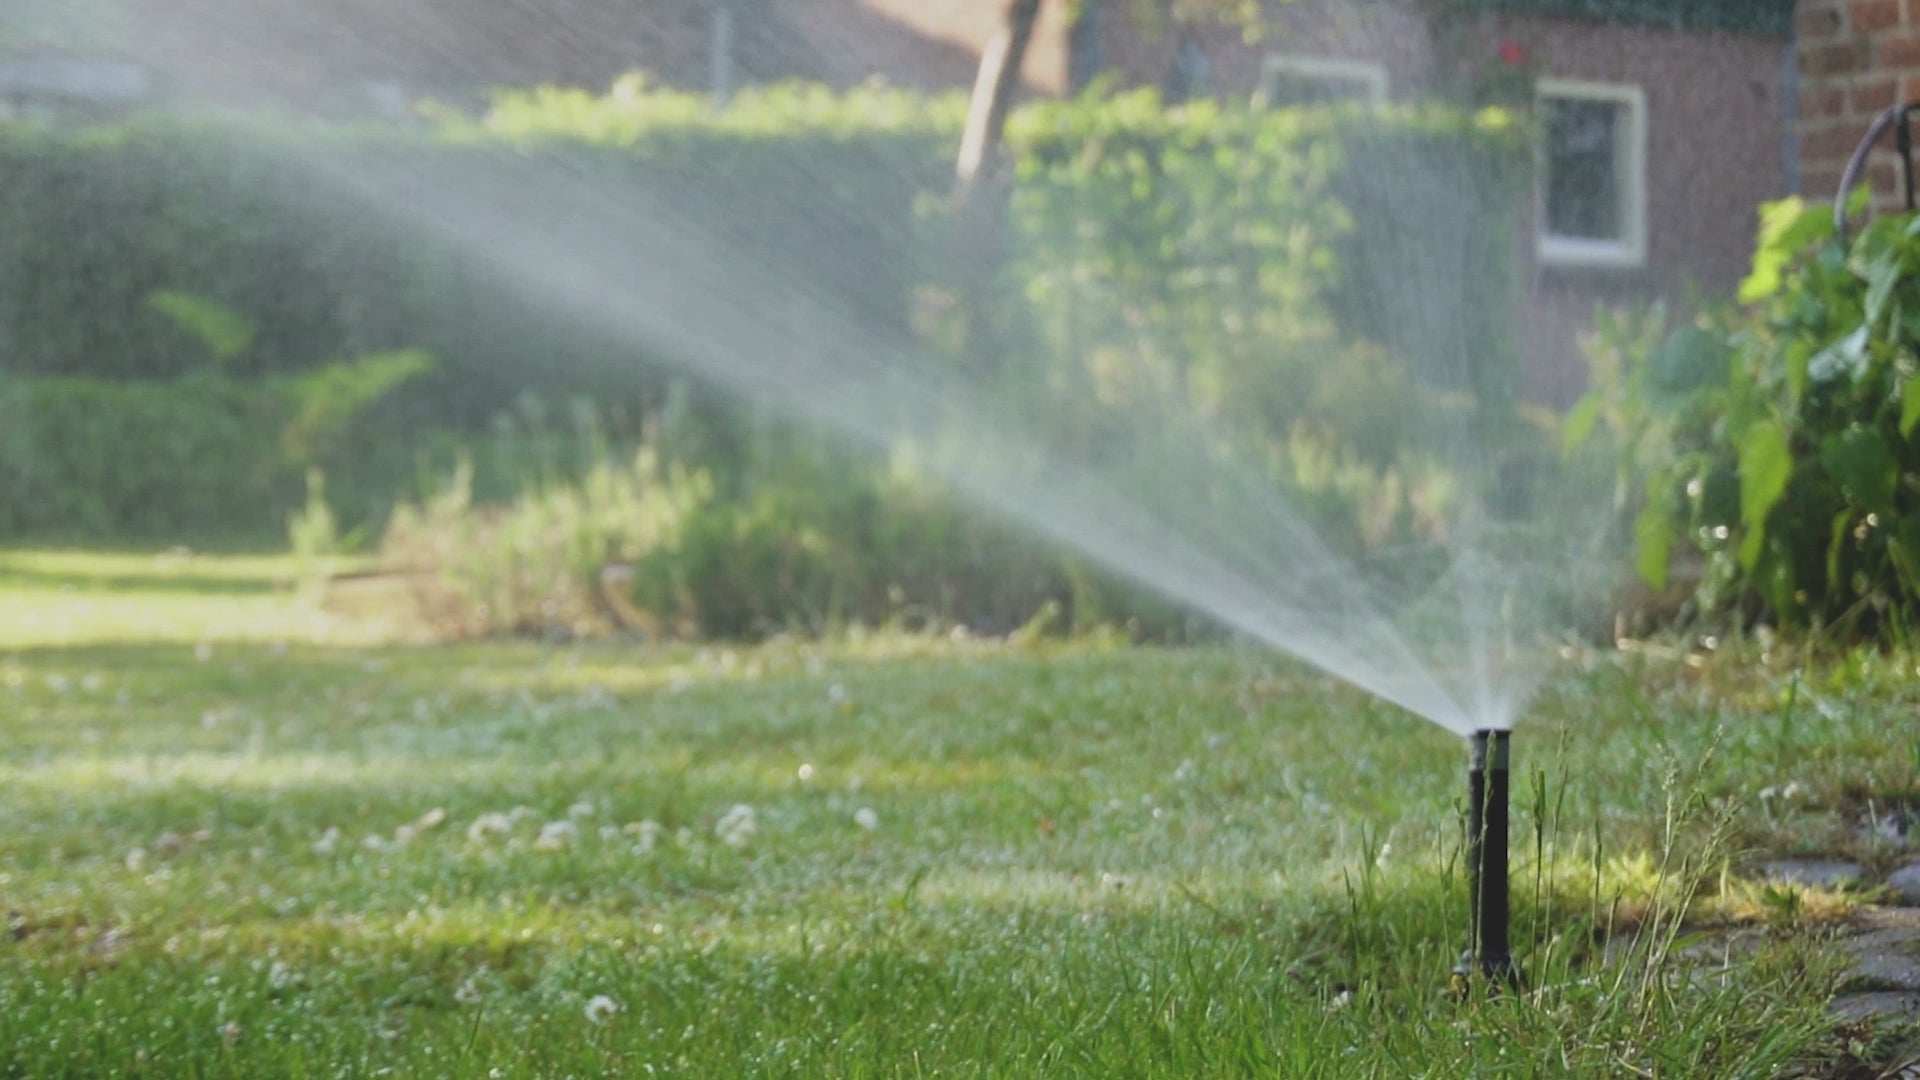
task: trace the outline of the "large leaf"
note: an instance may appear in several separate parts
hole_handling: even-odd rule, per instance
[[[1905,247],[1889,247],[1870,261],[1867,276],[1868,286],[1865,298],[1866,324],[1869,328],[1879,326],[1896,288],[1908,275],[1909,263]]]
[[[1760,238],[1751,273],[1740,285],[1739,299],[1744,303],[1755,303],[1778,294],[1785,278],[1783,273],[1799,253],[1812,244],[1829,239],[1835,234],[1831,210],[1820,204],[1809,205],[1799,196],[1763,205],[1760,210],[1761,223]]]
[[[1902,411],[1899,427],[1902,436],[1910,436],[1916,424],[1920,422],[1920,377],[1908,377],[1902,390]]]
[[[1648,360],[1650,387],[1656,395],[1671,399],[1684,398],[1703,387],[1726,382],[1733,350],[1724,336],[1696,327],[1687,327],[1673,334]]]
[[[1898,461],[1879,431],[1860,425],[1855,425],[1822,441],[1820,455],[1822,467],[1850,500],[1868,511],[1890,511],[1899,474]]]
[[[1756,566],[1765,540],[1766,518],[1785,493],[1793,468],[1790,446],[1785,432],[1773,420],[1762,420],[1751,425],[1741,436],[1737,449],[1740,473],[1741,511],[1744,533],[1739,552],[1740,566],[1750,572]]]
[[[1563,448],[1570,452],[1579,448],[1590,438],[1599,418],[1601,402],[1598,394],[1587,394],[1572,408],[1564,419],[1562,431]]]
[[[1868,348],[1869,330],[1863,325],[1814,356],[1808,363],[1808,377],[1815,383],[1825,383],[1843,379],[1856,382],[1869,368]]]

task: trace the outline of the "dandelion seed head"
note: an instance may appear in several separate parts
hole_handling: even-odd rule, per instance
[[[585,1017],[589,1022],[597,1025],[606,1023],[622,1010],[622,1006],[609,996],[603,994],[595,996],[588,1001],[585,1008]]]
[[[737,849],[745,848],[751,841],[756,830],[755,812],[752,807],[744,804],[736,804],[727,811],[715,825],[715,834],[720,841],[730,847]]]
[[[513,829],[514,821],[509,815],[496,812],[481,814],[468,826],[467,835],[469,841],[477,843],[485,841],[493,837],[506,835]]]
[[[535,851],[556,851],[570,846],[577,837],[578,831],[577,827],[572,820],[559,820],[546,823],[534,843]]]

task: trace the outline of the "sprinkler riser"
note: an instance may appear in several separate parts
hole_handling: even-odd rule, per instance
[[[1469,892],[1469,945],[1454,973],[1456,981],[1483,978],[1491,985],[1518,988],[1522,977],[1512,955],[1509,871],[1510,829],[1511,756],[1510,731],[1487,730],[1474,733],[1470,739],[1468,830],[1466,854]]]

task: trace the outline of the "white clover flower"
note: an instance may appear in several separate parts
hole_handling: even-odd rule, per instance
[[[479,843],[494,837],[509,834],[515,822],[509,815],[496,812],[489,812],[481,815],[470,824],[467,830],[468,841]]]
[[[461,983],[455,990],[453,996],[456,1003],[463,1005],[479,1005],[483,999],[483,995],[477,981],[478,976],[472,976]]]
[[[416,828],[410,824],[403,824],[396,828],[393,842],[395,846],[405,846],[413,840],[416,834]]]
[[[591,801],[581,800],[569,807],[568,816],[575,819],[582,819],[593,816],[595,812],[595,806]]]
[[[337,827],[328,827],[312,846],[313,853],[320,855],[331,855],[336,851],[341,839],[341,830]]]
[[[816,773],[815,767],[810,763],[802,763],[797,770],[797,777],[802,782],[810,782],[814,777]]]
[[[293,984],[295,977],[293,971],[284,961],[275,960],[269,970],[267,979],[270,988],[277,990],[285,989]]]
[[[559,820],[544,824],[535,842],[534,847],[536,851],[557,851],[570,846],[576,838],[578,833],[577,826],[570,820]]]
[[[649,855],[655,850],[664,831],[660,824],[649,819],[626,825],[622,830],[625,834],[635,837],[637,841],[632,850],[635,855]]]
[[[873,831],[878,828],[879,820],[877,813],[871,807],[861,807],[854,815],[854,821],[859,828],[866,831]]]
[[[601,840],[606,841],[616,840],[621,834],[619,827],[609,824],[603,825],[598,829],[598,834]]]
[[[125,858],[125,865],[128,870],[137,872],[145,866],[147,855],[146,849],[136,846],[129,851]]]
[[[744,804],[737,804],[732,807],[720,818],[715,827],[715,835],[727,846],[739,849],[746,847],[751,840],[756,830],[755,814],[753,808]]]
[[[366,850],[372,852],[383,851],[387,846],[386,840],[376,834],[369,834],[362,840],[362,847]]]
[[[587,1002],[585,1009],[585,1017],[591,1024],[604,1024],[624,1008],[612,998],[606,995],[596,995]]]

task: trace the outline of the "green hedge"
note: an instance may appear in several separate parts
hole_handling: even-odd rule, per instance
[[[647,95],[656,108],[641,132],[592,122],[593,98],[573,102],[559,92],[504,102],[491,127],[452,123],[414,134],[151,119],[112,129],[5,129],[0,138],[0,314],[0,373],[168,379],[207,365],[203,343],[175,331],[148,303],[161,290],[203,297],[247,315],[260,329],[253,346],[222,369],[238,377],[303,370],[346,356],[403,348],[419,348],[441,359],[439,372],[410,394],[444,423],[479,424],[535,382],[553,392],[630,393],[635,389],[628,348],[580,332],[430,240],[367,210],[350,189],[356,175],[430,187],[515,182],[533,153],[606,191],[643,190],[654,206],[718,232],[757,238],[771,250],[809,253],[813,279],[838,283],[848,296],[885,302],[877,283],[908,279],[898,265],[916,196],[940,183],[948,126],[925,108],[917,131],[900,131],[901,96],[867,90],[842,99],[795,92],[751,96],[719,118],[688,117],[686,95]],[[533,201],[528,213],[565,214],[568,206]]]
[[[870,323],[899,328],[947,284],[954,248],[939,216],[964,103],[875,90],[840,97],[800,87],[751,93],[719,113],[701,96],[654,93],[631,82],[604,96],[549,89],[504,97],[488,116],[405,133],[150,119],[110,130],[0,130],[0,370],[37,395],[85,399],[13,434],[5,468],[36,508],[0,519],[6,530],[273,530],[299,500],[302,463],[284,454],[273,479],[223,479],[251,444],[285,438],[270,422],[241,433],[221,418],[254,382],[321,370],[341,358],[414,348],[434,357],[433,369],[355,415],[360,435],[327,454],[328,492],[349,526],[380,518],[386,504],[449,468],[461,445],[501,446],[492,429],[535,389],[544,400],[593,399],[611,444],[632,444],[667,398],[668,369],[510,288],[489,268],[369,207],[355,184],[377,191],[514,193],[517,211],[575,237],[625,197],[765,257],[758,269],[844,303]],[[1130,369],[1176,368],[1194,412],[1281,443],[1305,417],[1331,417],[1329,437],[1380,472],[1401,452],[1381,418],[1424,407],[1426,389],[1497,403],[1515,383],[1507,337],[1511,201],[1527,175],[1519,129],[1496,115],[1251,112],[1202,106],[1166,108],[1146,94],[1028,108],[1008,133],[1019,166],[994,294],[1017,366],[1055,387],[1109,379],[1116,358]],[[713,474],[723,497],[740,490],[756,422],[705,393],[693,398],[702,438],[663,449]],[[97,432],[206,428],[192,448],[145,454],[142,435],[117,441],[116,452],[171,464],[123,486],[61,442],[89,445]],[[164,315],[157,296],[201,298],[246,319],[256,331],[221,350]],[[475,483],[481,497],[506,494],[545,434],[529,429]],[[1082,450],[1128,434],[1130,420],[1121,409],[1092,420]],[[1350,471],[1324,493],[1331,513],[1353,516]],[[543,476],[580,476],[592,457],[569,450]],[[534,183],[556,173],[581,181],[558,193]],[[178,409],[177,423],[148,425],[140,416]],[[940,328],[914,324],[938,354]],[[185,415],[198,400],[211,412],[203,425]]]

